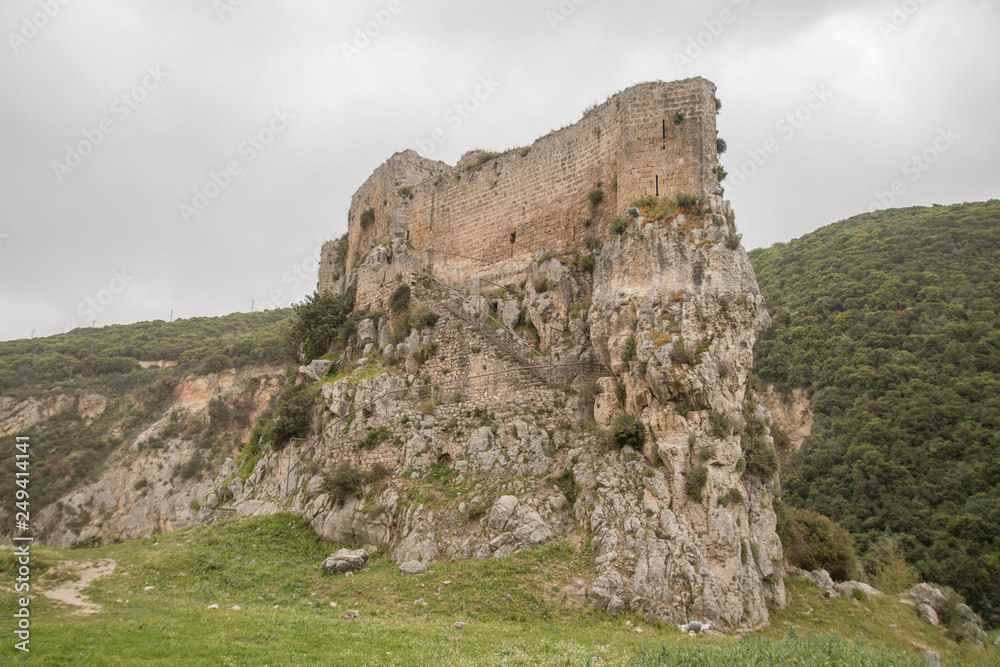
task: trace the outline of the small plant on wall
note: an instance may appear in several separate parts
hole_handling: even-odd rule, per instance
[[[373,208],[367,208],[361,215],[359,221],[362,230],[366,230],[374,222],[375,218],[375,212]]]

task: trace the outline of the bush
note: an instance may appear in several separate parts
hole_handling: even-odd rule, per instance
[[[298,390],[292,384],[288,384],[279,397],[275,407],[273,421],[269,424],[270,428],[265,427],[265,438],[276,451],[282,449],[290,439],[304,437],[308,435],[311,430],[314,410],[316,403],[314,395],[308,391]]]
[[[337,259],[339,264],[342,269],[346,267],[346,260],[349,249],[349,242],[348,235],[344,234],[341,238],[337,240],[337,244],[336,248],[337,254]]]
[[[347,295],[335,295],[329,292],[316,292],[300,303],[294,304],[295,317],[291,328],[286,337],[286,346],[291,356],[296,357],[300,347],[302,356],[309,360],[318,358],[327,353],[340,334],[341,327],[347,322],[354,308],[354,298]]]
[[[465,516],[466,520],[471,523],[477,522],[487,515],[487,510],[484,505],[476,504],[474,505],[468,505]]]
[[[199,374],[212,374],[219,373],[233,366],[230,359],[221,353],[215,353],[206,360],[201,366],[199,370]]]
[[[744,457],[746,461],[746,468],[749,473],[758,476],[765,481],[771,479],[777,471],[779,462],[777,455],[773,447],[763,436],[750,433],[746,433],[741,436],[741,445],[744,451]]]
[[[685,114],[681,111],[677,111],[673,117],[673,122],[676,124],[681,124],[685,118]]]
[[[375,211],[371,208],[367,208],[361,215],[359,220],[360,224],[362,230],[366,230],[375,220]]]
[[[677,194],[676,202],[679,207],[685,209],[692,210],[697,206],[698,200],[697,195],[685,194]]]
[[[725,153],[728,149],[727,142],[721,138],[717,138],[717,154],[720,155]]]
[[[734,427],[733,421],[726,413],[713,411],[710,415],[710,423],[712,427],[712,435],[717,438],[723,439],[729,436],[732,432]]]
[[[385,441],[389,437],[390,433],[389,429],[384,426],[368,431],[365,437],[358,445],[360,449],[375,449]]]
[[[362,489],[364,480],[361,474],[347,462],[340,464],[332,473],[325,477],[322,490],[340,509],[351,497],[358,497]]]
[[[389,306],[391,313],[396,314],[406,311],[409,307],[411,295],[411,291],[409,286],[404,284],[397,288],[390,297]]]
[[[727,235],[725,241],[726,247],[732,250],[736,250],[740,248],[742,239],[742,235],[735,232],[731,230]]]
[[[573,474],[572,469],[567,468],[561,475],[554,480],[555,483],[570,503],[574,504],[579,496],[581,489]]]
[[[612,442],[620,449],[628,446],[640,452],[645,444],[646,434],[644,425],[639,419],[632,415],[628,414],[624,414],[619,416],[614,420],[612,432]]]
[[[380,462],[376,462],[363,476],[363,484],[368,485],[375,484],[384,480],[390,477],[392,473],[390,469]]]
[[[413,319],[413,323],[420,329],[434,327],[439,319],[439,315],[425,306],[416,313]]]
[[[853,541],[849,533],[839,525],[824,516],[812,511],[789,508],[789,532],[790,542],[787,555],[789,561],[793,566],[807,570],[826,569],[835,580],[842,581],[857,579],[859,575],[858,561],[853,548]]]
[[[617,382],[615,388],[615,395],[620,404],[624,406],[626,401],[627,395],[627,389],[625,384],[621,382]]]
[[[397,192],[401,197],[408,199],[412,199],[414,195],[413,196],[413,191],[411,186],[405,186],[400,188]]]
[[[673,363],[679,365],[693,365],[697,363],[697,353],[695,349],[687,345],[682,336],[678,336],[672,347],[670,357]]]
[[[899,594],[920,582],[920,577],[916,570],[906,562],[905,555],[898,540],[883,536],[874,544],[866,565],[871,583],[874,587],[883,592],[892,595]]]
[[[621,235],[627,230],[630,220],[623,216],[615,216],[611,221],[610,230],[611,234],[616,236]]]
[[[722,165],[718,165],[715,170],[719,183],[723,182],[727,177],[728,173]]]
[[[600,205],[604,198],[604,194],[601,188],[594,188],[588,195],[588,200],[591,206],[596,209]]]
[[[598,248],[602,245],[600,241],[596,236],[592,234],[588,234],[584,239],[584,244],[587,248],[592,250]]]
[[[540,294],[549,291],[549,283],[547,278],[543,277],[534,280],[533,284],[533,288],[535,292]]]
[[[627,363],[635,359],[637,355],[636,352],[636,341],[634,336],[629,336],[625,341],[621,355],[621,360]]]
[[[685,473],[686,483],[686,491],[689,497],[699,503],[703,501],[703,490],[707,483],[708,475],[708,469],[704,466],[699,466],[689,470]]]
[[[588,273],[592,273],[595,265],[593,256],[589,254],[580,256],[577,266],[583,271]]]
[[[735,488],[731,488],[726,494],[718,498],[718,504],[725,507],[734,504],[739,504],[744,502],[744,497],[740,491]]]

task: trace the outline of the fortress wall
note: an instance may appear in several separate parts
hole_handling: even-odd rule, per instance
[[[347,271],[351,270],[369,252],[370,243],[378,241],[388,242],[392,231],[398,229],[408,230],[410,200],[399,194],[400,188],[422,182],[452,168],[444,163],[423,158],[414,151],[409,150],[394,155],[374,172],[354,195],[348,215],[348,229],[349,249],[347,261]],[[366,229],[361,229],[360,218],[363,212],[371,207],[375,212],[375,221]]]
[[[505,276],[521,271],[538,250],[571,251],[591,232],[608,241],[611,217],[624,213],[636,198],[650,194],[673,197],[682,192],[694,194],[718,184],[714,171],[716,163],[715,86],[701,78],[677,82],[640,84],[621,92],[585,115],[580,122],[538,139],[528,150],[512,150],[473,169],[465,168],[475,156],[468,153],[456,167],[421,157],[412,150],[396,154],[374,172],[353,198],[349,218],[348,270],[368,252],[370,242],[389,239],[392,230],[407,230],[412,247],[426,253],[438,278],[452,284],[480,275]],[[589,194],[600,181],[604,197],[593,228],[583,224],[590,216]],[[359,227],[360,214],[369,207],[375,210],[375,222],[365,231]],[[398,194],[403,185],[412,188],[412,198]],[[676,124],[673,114],[683,112],[684,120]]]

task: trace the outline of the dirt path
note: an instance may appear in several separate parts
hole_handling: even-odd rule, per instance
[[[117,565],[115,560],[105,560],[92,563],[62,563],[61,566],[74,565],[78,567],[79,580],[65,583],[54,589],[41,591],[43,595],[51,599],[59,601],[77,608],[73,613],[79,615],[95,614],[103,611],[101,606],[91,602],[80,592],[98,578],[112,573]]]

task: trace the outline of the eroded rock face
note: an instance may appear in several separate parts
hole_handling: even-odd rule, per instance
[[[101,475],[97,480],[66,495],[40,512],[37,524],[44,532],[46,545],[67,548],[77,541],[95,537],[105,541],[115,538],[134,539],[203,522],[213,517],[221,504],[217,491],[223,481],[235,474],[235,463],[223,455],[214,462],[206,458],[198,438],[183,432],[169,438],[159,438],[171,423],[172,412],[193,421],[205,418],[207,407],[212,400],[249,399],[251,420],[263,411],[284,382],[284,371],[279,368],[260,367],[187,378],[178,384],[171,402],[153,422],[110,455]],[[102,396],[84,393],[77,399],[66,397],[65,410],[76,406],[84,420],[91,421],[111,408],[112,402]],[[187,465],[197,466],[200,474],[184,479],[178,473]],[[147,443],[162,439],[154,449]],[[238,478],[232,484],[243,485]]]
[[[253,470],[235,476],[232,462],[206,483],[207,509],[188,513],[204,521],[208,511],[234,511],[242,515],[287,511],[306,517],[318,533],[339,543],[383,550],[406,569],[444,559],[501,558],[557,538],[592,546],[596,577],[573,584],[574,597],[613,615],[627,609],[677,625],[696,620],[721,629],[758,626],[767,621],[769,604],[784,605],[780,546],[773,507],[775,480],[766,455],[772,446],[769,414],[748,388],[753,346],[770,322],[744,250],[732,244],[731,210],[718,197],[705,196],[700,204],[706,215],[664,224],[639,221],[597,253],[592,284],[580,271],[554,257],[540,256],[526,268],[523,291],[510,286],[487,297],[471,290],[463,304],[443,310],[440,322],[389,344],[385,319],[363,321],[345,357],[348,371],[362,356],[386,360],[388,371],[369,379],[346,378],[321,387],[324,410],[312,439],[277,451],[265,450]],[[501,390],[471,382],[474,374],[492,377],[520,369],[513,357],[524,350],[508,331],[505,343],[491,338],[486,316],[494,316],[510,329],[529,320],[537,331],[552,371],[547,380],[527,371]],[[608,429],[625,413],[638,418],[646,438],[641,449],[610,447],[581,425],[586,416]],[[334,470],[350,465],[364,482],[344,492],[330,482]],[[186,405],[197,406],[210,399],[205,387],[193,382],[186,391]],[[434,295],[414,283],[422,303],[434,305]],[[597,380],[583,372],[598,365]],[[584,397],[599,388],[592,406]],[[440,347],[428,363],[428,346]]]
[[[775,530],[773,470],[748,470],[741,443],[742,431],[753,432],[762,451],[772,447],[766,410],[748,403],[753,346],[770,322],[746,252],[725,242],[732,229],[728,204],[711,195],[701,203],[708,211],[700,227],[638,223],[599,251],[594,274],[593,303],[588,318],[595,352],[625,390],[623,411],[640,416],[648,435],[645,456],[663,463],[653,476],[645,476],[638,462],[598,466],[590,525],[601,548],[597,562],[604,572],[617,571],[625,584],[624,598],[630,608],[676,623],[699,617],[722,627],[753,626],[768,619],[767,600],[783,606],[785,592],[774,564],[782,562],[781,546]],[[576,479],[586,479],[592,452],[574,450]],[[615,411],[609,398],[598,402],[597,416],[606,423]]]
[[[76,402],[71,396],[61,395],[55,397],[43,399],[31,398],[20,401],[8,396],[0,396],[0,438],[25,431],[36,424],[62,412],[73,408]]]

